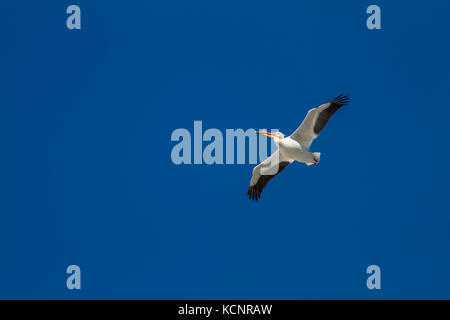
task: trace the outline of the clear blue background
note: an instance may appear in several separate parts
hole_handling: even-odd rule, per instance
[[[7,1],[0,3],[0,298],[117,299],[309,299],[450,298],[450,259],[449,150],[450,84],[449,1],[86,1]],[[204,128],[278,128],[288,135],[299,125],[309,108],[327,101],[341,92],[351,94],[352,103],[338,112],[311,148],[323,154],[319,166],[293,165],[270,183],[258,203],[248,201],[246,194],[253,165],[174,165],[170,159],[172,131],[177,128],[193,129],[193,120],[202,120]],[[82,291],[67,291],[65,269],[72,263],[82,268]],[[69,31],[66,27],[66,7],[77,3],[82,9],[82,31]],[[382,9],[382,31],[371,31],[366,28],[366,7],[377,3]],[[373,263],[382,268],[382,291],[369,291],[366,287],[366,268]]]

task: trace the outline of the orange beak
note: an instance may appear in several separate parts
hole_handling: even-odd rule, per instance
[[[256,133],[267,136],[267,137],[274,138],[275,136],[274,134],[263,129],[262,131],[256,131]]]

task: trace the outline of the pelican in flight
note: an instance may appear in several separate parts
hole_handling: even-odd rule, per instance
[[[309,110],[305,118],[302,123],[291,136],[287,137],[281,132],[271,133],[264,129],[258,133],[274,139],[274,141],[278,148],[271,156],[254,168],[248,191],[248,195],[251,200],[257,201],[261,196],[262,191],[269,181],[283,170],[294,161],[305,163],[309,166],[318,163],[320,159],[320,152],[310,152],[310,147],[314,139],[316,139],[324,127],[335,112],[351,100],[348,96],[341,94],[331,101]]]

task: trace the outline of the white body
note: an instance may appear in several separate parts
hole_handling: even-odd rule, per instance
[[[275,138],[274,141],[278,147],[280,153],[283,158],[293,160],[304,163],[308,165],[314,164],[318,163],[319,159],[318,154],[310,152],[309,148],[301,143],[289,137],[283,139]]]

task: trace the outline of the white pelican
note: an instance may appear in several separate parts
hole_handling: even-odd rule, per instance
[[[291,163],[295,160],[310,165],[319,163],[320,157],[320,152],[311,152],[309,149],[312,142],[319,134],[333,114],[341,107],[347,104],[350,100],[348,96],[341,94],[333,100],[318,107],[310,109],[302,123],[291,136],[285,138],[285,135],[280,132],[270,133],[265,130],[257,131],[257,133],[273,138],[278,148],[271,156],[254,168],[248,191],[249,199],[257,201],[260,197],[263,189],[271,179],[287,167]]]

